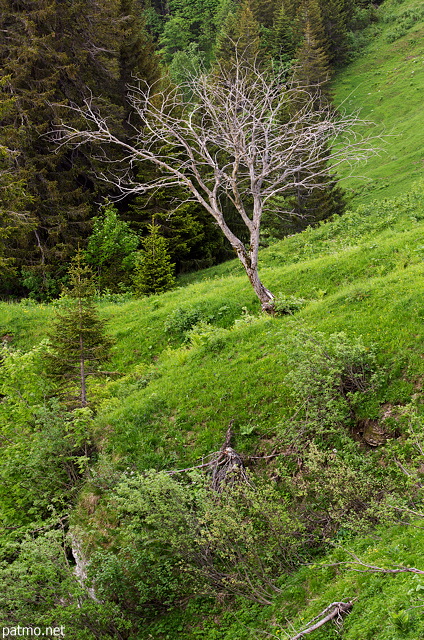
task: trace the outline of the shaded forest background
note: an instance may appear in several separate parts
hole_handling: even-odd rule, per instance
[[[207,267],[233,257],[233,252],[208,215],[198,204],[189,201],[181,188],[156,192],[148,197],[128,197],[111,206],[109,202],[120,194],[99,178],[102,159],[87,145],[74,149],[56,146],[53,131],[61,121],[80,127],[79,115],[66,107],[80,105],[91,96],[97,109],[106,114],[115,133],[130,137],[135,120],[127,100],[128,86],[137,79],[152,84],[168,77],[177,85],[215,64],[233,60],[236,49],[270,67],[284,69],[317,96],[317,102],[332,100],[327,86],[334,70],[353,58],[363,43],[362,30],[375,19],[375,5],[366,0],[288,0],[282,1],[232,0],[171,0],[167,3],[114,0],[65,3],[45,0],[15,2],[2,0],[0,4],[0,263],[2,270],[1,297],[32,297],[41,301],[57,297],[66,280],[69,261],[79,248],[87,250],[86,259],[96,273],[98,290],[148,292],[137,287],[136,266],[143,249],[142,238],[154,233],[156,238],[164,238],[168,259],[176,274]],[[281,214],[265,217],[263,228],[263,244],[344,211],[346,199],[335,178],[329,177],[328,189],[296,190],[281,201]],[[143,182],[153,177],[158,169],[132,167]],[[241,225],[228,202],[228,217],[235,231],[241,233]],[[110,150],[109,161],[119,160],[117,152]]]

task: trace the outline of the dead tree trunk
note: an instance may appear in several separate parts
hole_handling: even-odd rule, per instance
[[[188,103],[181,87],[139,86],[129,87],[128,98],[135,117],[134,137],[132,141],[118,137],[110,130],[107,120],[90,101],[86,101],[85,108],[76,109],[87,123],[87,130],[80,130],[64,124],[55,131],[55,141],[64,144],[98,143],[102,148],[102,155],[111,168],[110,156],[105,146],[111,144],[122,150],[122,160],[114,175],[111,171],[100,176],[120,190],[123,195],[144,193],[178,185],[186,189],[190,198],[201,204],[214,219],[237,253],[264,311],[273,313],[273,295],[261,282],[258,275],[259,235],[263,211],[277,211],[281,197],[297,188],[307,190],[316,187],[318,181],[323,189],[333,180],[332,175],[343,162],[351,166],[377,153],[369,143],[373,136],[361,137],[355,129],[369,130],[356,114],[347,114],[328,105],[317,108],[315,97],[296,83],[290,85],[283,69],[280,76],[275,69],[264,70],[256,61],[247,62],[237,54],[232,68],[226,66],[190,79],[187,84],[192,98]],[[249,235],[250,246],[246,247],[228,226],[219,201],[223,198],[230,199]],[[159,170],[159,178],[141,184],[132,168],[144,162],[153,163]]]

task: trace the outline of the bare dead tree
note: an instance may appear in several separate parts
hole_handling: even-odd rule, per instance
[[[262,69],[255,63],[240,59],[230,69],[227,65],[191,79],[187,87],[135,86],[129,88],[129,99],[138,124],[133,127],[134,135],[130,141],[117,137],[110,128],[106,117],[101,116],[90,99],[78,110],[88,124],[87,130],[79,130],[64,124],[54,133],[60,144],[98,143],[102,148],[101,157],[108,158],[104,145],[117,145],[123,153],[120,172],[102,174],[102,178],[118,187],[123,195],[151,192],[164,187],[184,186],[190,194],[190,198],[200,203],[211,215],[235,251],[264,310],[272,314],[274,296],[261,282],[258,272],[258,256],[261,220],[265,210],[275,211],[277,197],[296,187],[308,189],[316,186],[318,177],[324,178],[342,164],[355,165],[375,152],[370,141],[378,136],[358,133],[367,125],[357,115],[335,110],[328,105],[317,109],[314,97],[297,85],[289,84],[283,75]],[[223,198],[230,199],[248,232],[249,242],[245,244],[230,228],[222,206]],[[135,178],[134,166],[149,161],[160,169],[160,177],[150,182],[141,183]],[[189,103],[184,98],[188,91],[192,97]]]

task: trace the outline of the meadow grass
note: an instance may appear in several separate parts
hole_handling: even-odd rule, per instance
[[[422,97],[424,93],[424,18],[422,4],[419,0],[409,0],[401,2],[389,0],[378,8],[379,23],[377,27],[372,26],[373,33],[366,48],[358,58],[340,72],[333,82],[333,89],[336,103],[349,111],[360,109],[360,117],[376,124],[375,131],[388,136],[380,146],[381,152],[369,160],[366,166],[358,169],[358,178],[349,178],[343,183],[351,192],[357,202],[367,202],[376,197],[391,197],[408,191],[414,182],[424,174],[423,144],[424,140],[424,114]]]
[[[363,106],[363,117],[372,119],[390,133],[382,155],[371,160],[364,170],[367,181],[347,180],[355,199],[349,213],[261,250],[261,279],[276,294],[302,301],[295,315],[265,317],[237,260],[179,278],[176,289],[162,295],[112,302],[106,295],[97,305],[115,342],[108,379],[90,383],[90,397],[95,398],[96,416],[92,432],[99,452],[98,469],[111,467],[115,470],[176,469],[194,464],[221,447],[228,426],[232,421],[237,452],[264,456],[274,449],[293,408],[293,396],[287,377],[293,366],[289,345],[292,335],[320,332],[327,336],[343,331],[350,339],[361,335],[366,348],[375,352],[385,379],[366,417],[376,418],[383,405],[402,407],[420,394],[424,377],[423,283],[424,269],[424,209],[422,156],[424,62],[422,46],[423,23],[421,2],[388,0],[379,9],[381,20],[364,52],[335,79],[334,88],[338,101],[344,101],[348,110]],[[286,638],[333,601],[356,598],[351,614],[345,619],[342,633],[332,622],[310,635],[313,640],[372,640],[416,640],[424,636],[421,593],[424,588],[422,576],[361,574],[339,563],[350,558],[339,548],[316,564],[280,578],[281,593],[269,608],[238,601],[230,607],[201,597],[188,603],[184,613],[170,610],[143,631],[143,638],[166,639],[238,640],[261,637]],[[357,553],[364,561],[385,567],[395,563],[422,568],[423,529],[417,525],[381,528],[368,538],[339,538],[340,545]],[[26,350],[45,338],[55,307],[24,301],[18,304],[0,303],[0,336],[13,346]],[[363,449],[363,457],[384,464],[376,451]]]

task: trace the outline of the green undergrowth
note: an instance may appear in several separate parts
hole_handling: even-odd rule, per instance
[[[363,563],[386,569],[414,567],[422,570],[422,547],[424,543],[424,527],[421,519],[410,526],[395,526],[377,529],[372,536],[338,543],[336,549],[317,563],[303,568],[281,580],[280,584],[281,592],[270,607],[265,608],[240,600],[235,607],[225,606],[200,599],[187,607],[185,622],[175,612],[146,627],[146,637],[170,640],[177,637],[186,640],[201,638],[205,640],[253,640],[264,637],[285,640],[316,622],[321,612],[334,602],[353,602],[350,613],[337,623],[328,622],[307,636],[314,640],[416,640],[424,637],[424,577],[413,573],[383,574],[368,572],[366,568],[355,562],[352,553]]]

